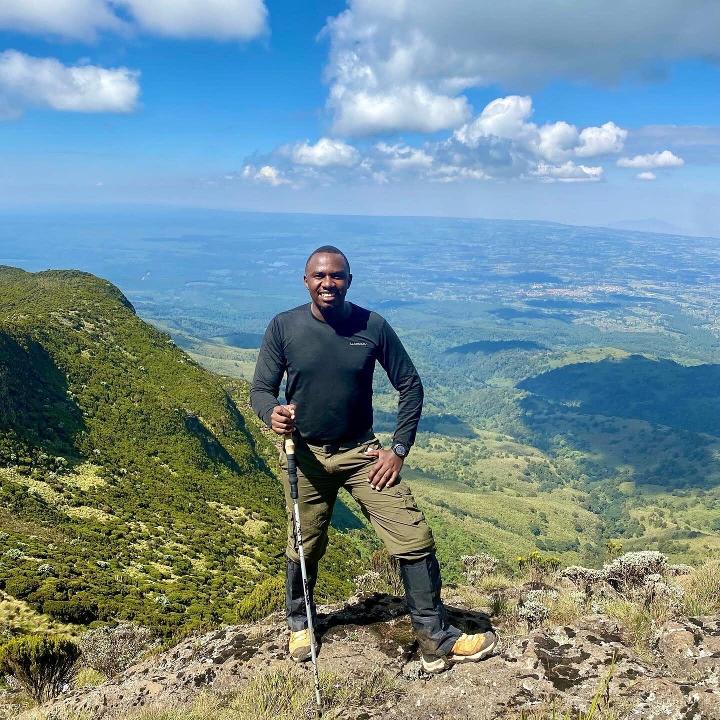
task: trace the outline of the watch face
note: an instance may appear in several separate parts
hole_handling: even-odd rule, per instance
[[[407,447],[400,443],[396,443],[392,448],[393,452],[400,457],[405,457],[407,454]]]

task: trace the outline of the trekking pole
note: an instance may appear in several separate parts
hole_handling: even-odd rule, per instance
[[[322,706],[315,636],[314,631],[309,587],[305,559],[300,520],[298,482],[294,443],[291,436],[287,435],[284,440],[284,447],[287,459],[290,493],[293,504],[293,523],[297,549],[299,557],[310,640],[311,658],[314,673],[315,695],[318,718],[322,713]]]

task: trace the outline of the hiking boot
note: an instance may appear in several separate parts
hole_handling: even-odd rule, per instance
[[[289,641],[288,652],[291,659],[296,662],[304,662],[311,659],[311,638],[309,629],[308,628],[295,632],[291,631]]]
[[[471,635],[463,634],[456,641],[448,655],[439,657],[435,659],[430,659],[423,656],[422,665],[424,671],[431,674],[439,673],[450,668],[453,664],[478,661],[490,655],[496,646],[498,639],[496,634],[490,630],[486,632]]]

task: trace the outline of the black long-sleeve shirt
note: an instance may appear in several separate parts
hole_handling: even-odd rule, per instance
[[[376,313],[351,304],[351,315],[339,325],[330,325],[314,317],[307,304],[276,315],[268,326],[261,346],[250,393],[251,405],[259,417],[270,427],[272,409],[278,405],[278,396],[283,375],[287,373],[286,402],[296,404],[295,425],[301,436],[313,444],[335,444],[361,437],[373,427],[372,382],[376,360],[384,368],[392,385],[399,393],[397,424],[393,440],[409,447],[413,444],[422,410],[423,388],[418,373],[398,337],[385,319]]]

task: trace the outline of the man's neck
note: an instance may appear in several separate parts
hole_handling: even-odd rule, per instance
[[[313,303],[311,303],[311,312],[316,319],[331,325],[337,324],[347,319],[350,315],[352,311],[351,304],[348,302],[344,302],[342,306],[336,309],[328,310],[324,312]]]

